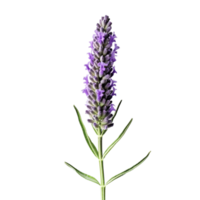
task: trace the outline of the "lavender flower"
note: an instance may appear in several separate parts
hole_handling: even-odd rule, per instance
[[[67,166],[73,169],[82,177],[99,185],[101,190],[101,200],[105,200],[106,194],[106,186],[115,180],[122,176],[131,171],[139,165],[146,160],[150,153],[150,152],[141,160],[133,166],[109,179],[106,183],[105,181],[104,172],[104,160],[106,156],[111,150],[120,140],[123,136],[132,122],[133,119],[130,120],[119,136],[104,152],[102,147],[103,143],[103,137],[108,128],[113,126],[113,121],[117,113],[122,100],[118,103],[117,109],[114,108],[114,104],[112,102],[112,97],[116,95],[115,91],[116,81],[112,79],[113,75],[117,73],[115,67],[113,64],[116,60],[116,55],[119,48],[116,43],[114,44],[114,48],[111,47],[115,41],[116,36],[115,33],[110,32],[112,23],[111,23],[109,18],[106,14],[106,16],[102,17],[100,21],[97,25],[97,27],[93,36],[93,41],[90,42],[91,53],[88,53],[89,57],[89,62],[85,66],[88,73],[84,78],[85,88],[81,91],[87,95],[87,101],[86,106],[87,108],[86,113],[91,117],[87,121],[93,125],[94,130],[98,136],[98,151],[95,145],[90,138],[84,125],[78,109],[74,106],[76,111],[79,123],[86,141],[90,149],[96,158],[98,159],[100,172],[100,182],[95,178],[82,172],[74,167],[70,164],[66,162],[65,163]],[[116,111],[113,116],[112,111]]]
[[[111,45],[115,42],[116,34],[111,32],[111,28],[112,22],[111,24],[110,19],[107,15],[102,17],[99,23],[97,23],[97,27],[93,36],[93,41],[88,42],[90,43],[91,53],[88,53],[89,57],[89,63],[85,64],[87,70],[89,74],[89,81],[88,76],[84,77],[85,82],[85,88],[81,91],[86,94],[88,100],[86,105],[87,107],[86,113],[89,114],[90,118],[87,122],[92,123],[95,128],[101,128],[103,131],[114,125],[111,119],[112,115],[111,112],[115,110],[114,105],[111,100],[114,95],[116,95],[115,90],[116,82],[112,78],[115,73],[117,73],[113,64],[116,60],[117,49],[120,47],[115,43],[113,50]]]

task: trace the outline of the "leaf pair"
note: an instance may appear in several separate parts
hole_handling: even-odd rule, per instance
[[[143,158],[143,159],[136,164],[130,168],[116,175],[107,181],[106,184],[107,185],[109,184],[118,178],[133,170],[134,169],[146,160],[149,155],[151,151]],[[81,176],[87,180],[91,181],[99,185],[101,184],[93,177],[89,175],[85,174],[77,169],[68,163],[66,161],[65,164],[69,167],[73,169]]]

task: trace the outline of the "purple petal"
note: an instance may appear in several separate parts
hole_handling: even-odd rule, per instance
[[[90,63],[83,65],[86,66],[86,70],[90,71],[89,64]]]
[[[101,45],[103,43],[105,35],[107,34],[105,33],[104,33],[100,31],[100,32],[96,30],[95,31],[95,32],[97,36],[97,40]]]
[[[94,64],[94,55],[92,53],[88,53],[89,55],[90,63]]]
[[[82,79],[84,79],[86,81],[84,82],[87,86],[89,84],[88,77],[88,75]]]
[[[88,42],[90,43],[89,49],[90,47],[93,51],[94,48],[93,47],[93,41]]]
[[[117,110],[113,107],[114,105],[115,104],[111,104],[110,107],[109,112],[112,113],[110,112]]]
[[[104,90],[97,89],[96,91],[97,97],[97,101],[100,102],[101,98],[103,95]]]
[[[87,97],[89,94],[87,88],[83,89],[82,92],[86,94]]]

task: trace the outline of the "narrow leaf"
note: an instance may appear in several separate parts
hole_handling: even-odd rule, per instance
[[[89,175],[83,173],[71,165],[69,163],[65,162],[66,165],[71,168],[75,170],[78,174],[84,178],[97,184],[100,185],[100,183],[93,177]]]
[[[120,173],[113,177],[109,180],[107,181],[106,185],[110,184],[111,182],[120,177],[133,170],[134,169],[146,160],[146,159],[149,155],[151,151],[146,155],[148,156],[145,157],[140,161],[136,164],[130,168]]]
[[[130,125],[133,119],[131,119],[127,125],[119,136],[106,150],[103,155],[103,157],[104,159],[109,152],[117,143],[118,141],[119,143],[119,140],[123,137]]]
[[[118,105],[116,110],[112,118],[111,117],[112,122],[117,114],[119,108],[121,104],[122,100],[121,100]],[[104,135],[106,133],[107,129],[105,131],[104,130],[102,135]]]
[[[78,117],[79,122],[81,127],[86,141],[89,147],[95,156],[98,158],[98,152],[96,147],[93,143],[88,135],[85,127],[83,123],[79,112],[77,108],[74,106],[75,109]]]

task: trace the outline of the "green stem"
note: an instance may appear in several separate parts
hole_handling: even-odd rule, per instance
[[[100,187],[101,185],[101,200],[105,200],[105,191],[106,189],[104,177],[104,169],[103,162],[102,147],[102,138],[103,140],[102,136],[99,135],[98,138],[98,146],[99,160],[100,176],[101,183]]]

